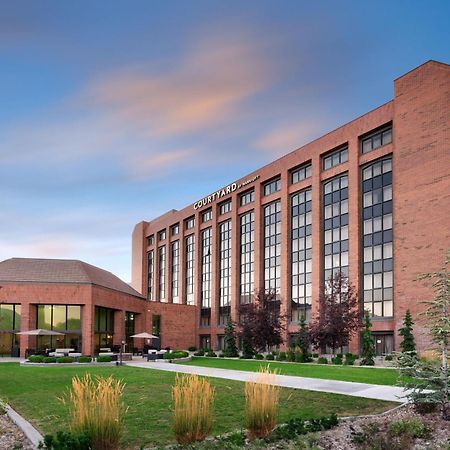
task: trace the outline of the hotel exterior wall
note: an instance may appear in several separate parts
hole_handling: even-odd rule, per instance
[[[444,257],[444,249],[450,247],[449,228],[449,181],[448,104],[449,66],[434,62],[428,62],[395,82],[395,96],[393,100],[235,182],[239,184],[255,177],[259,178],[241,190],[237,190],[203,208],[195,210],[193,204],[179,211],[172,211],[154,220],[138,224],[133,235],[133,262],[137,253],[143,262],[133,268],[133,287],[146,295],[146,254],[149,249],[157,250],[159,246],[179,239],[183,250],[185,236],[193,232],[184,230],[184,220],[195,215],[196,257],[196,304],[200,305],[200,230],[209,227],[213,229],[212,302],[210,327],[199,327],[199,316],[196,321],[197,335],[211,335],[211,345],[217,347],[216,336],[224,333],[217,323],[217,307],[218,303],[217,232],[219,223],[230,219],[232,224],[232,318],[236,320],[239,294],[239,216],[247,211],[255,210],[255,287],[263,286],[263,267],[262,208],[275,200],[281,200],[282,227],[281,248],[281,295],[283,312],[290,309],[290,282],[291,276],[289,201],[292,194],[308,187],[312,187],[312,312],[317,312],[319,294],[323,281],[323,248],[322,183],[340,174],[348,173],[349,205],[349,278],[358,290],[362,291],[361,169],[364,165],[391,155],[393,159],[394,237],[394,318],[376,318],[373,322],[373,331],[395,332],[399,327],[406,308],[410,307],[415,315],[419,313],[418,294],[425,297],[431,295],[428,289],[420,289],[411,282],[416,273],[437,268]],[[394,142],[362,155],[360,148],[360,137],[388,123],[393,123]],[[328,170],[322,170],[322,158],[324,154],[345,144],[348,145],[348,161]],[[312,176],[296,184],[289,184],[289,170],[308,161],[312,162]],[[262,191],[264,182],[281,175],[281,190],[265,197]],[[251,187],[255,188],[255,201],[240,208],[238,195]],[[218,204],[232,198],[233,207],[231,212],[218,216]],[[213,211],[212,221],[201,225],[201,212],[211,207]],[[170,226],[180,222],[180,235],[170,236]],[[167,239],[158,243],[157,234],[161,229],[167,229]],[[350,350],[359,352],[358,338],[351,343]],[[147,246],[146,237],[154,234],[154,245]],[[295,333],[298,329],[296,324],[289,324],[288,333]],[[420,218],[415,198],[422,199]],[[156,263],[154,287],[157,285],[158,268]],[[184,280],[182,259],[180,281]],[[440,229],[430,237],[434,226]],[[419,339],[419,343],[424,347],[427,343]],[[170,267],[170,257],[165,263]]]

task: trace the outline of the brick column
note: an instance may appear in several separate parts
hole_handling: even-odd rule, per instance
[[[36,328],[36,320],[37,308],[35,304],[31,304],[27,302],[23,302],[21,305],[21,331],[28,331]],[[34,336],[20,335],[20,356],[25,358],[25,352],[27,348],[36,348],[37,338]]]
[[[95,351],[95,346],[94,342],[95,338],[94,329],[95,307],[92,303],[87,303],[81,307],[81,315],[82,337],[82,353],[85,355],[93,355]]]

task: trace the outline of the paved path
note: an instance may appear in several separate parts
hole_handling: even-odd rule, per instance
[[[400,402],[404,403],[407,402],[403,388],[395,386],[387,386],[332,380],[282,375],[275,375],[276,384],[283,387],[348,395],[358,397]],[[126,362],[127,366],[184,373],[194,373],[200,375],[240,381],[248,381],[255,379],[255,372],[251,372],[234,370],[166,363],[150,362]]]

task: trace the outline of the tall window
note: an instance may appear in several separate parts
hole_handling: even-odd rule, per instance
[[[165,283],[166,279],[166,248],[167,247],[163,246],[158,249],[159,258],[158,263],[159,261],[159,300],[163,302],[165,301],[166,297]]]
[[[152,236],[148,236],[147,239],[147,245],[150,246],[154,244],[154,235],[150,235]]]
[[[370,165],[363,169],[362,173],[363,183],[363,229],[364,263],[363,267],[364,281],[364,308],[369,310],[373,316],[388,317],[393,316],[393,258],[392,241],[393,236],[392,229],[393,225],[392,216],[392,159],[388,158]]]
[[[147,253],[147,296],[148,300],[153,300],[153,284],[154,262],[154,254],[153,250],[152,250]]]
[[[338,176],[329,181],[324,183],[323,189],[324,219],[324,252],[325,258],[324,265],[325,269],[324,274],[325,281],[341,271],[344,276],[348,276],[348,248],[349,244],[348,235],[348,177],[346,173],[345,175]]]
[[[254,214],[254,210],[240,216],[240,304],[251,303],[254,290]]]
[[[207,211],[202,212],[201,216],[202,222],[203,223],[205,223],[211,220],[212,218],[212,209],[208,209]]]
[[[185,238],[185,261],[186,299],[186,304],[190,305],[194,305],[194,273],[195,251],[195,235],[191,235]]]
[[[312,249],[312,200],[311,189],[306,190],[295,194],[291,197],[291,262],[292,266],[291,295],[291,321],[298,322],[303,315],[309,321],[311,310],[311,295]]]
[[[343,163],[347,161],[348,159],[348,149],[349,148],[345,147],[344,148],[334,151],[330,153],[323,157],[323,169],[326,170]]]
[[[264,207],[264,288],[267,290],[274,290],[278,298],[280,291],[280,273],[281,251],[281,205],[279,200]]]
[[[187,219],[186,218],[185,225],[185,229],[188,230],[193,229],[195,225],[195,217],[191,217]]]
[[[211,291],[211,242],[212,232],[211,227],[202,231],[201,237],[202,241],[201,268],[201,318],[201,326],[210,326]]]
[[[21,304],[0,304],[0,355],[14,356],[14,349],[18,350],[20,343],[19,335],[15,334],[17,332],[21,329]],[[17,357],[17,350],[16,355]]]
[[[219,325],[225,325],[230,314],[231,294],[231,221],[229,220],[219,225]]]
[[[179,303],[179,241],[176,241],[171,244],[171,291],[172,303]]]

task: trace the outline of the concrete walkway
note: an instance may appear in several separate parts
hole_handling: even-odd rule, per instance
[[[407,402],[403,388],[395,386],[387,386],[332,380],[282,375],[275,375],[276,384],[283,387],[347,395],[367,398],[405,403]],[[234,370],[176,364],[152,362],[133,362],[126,362],[127,366],[190,374],[194,373],[199,375],[239,381],[250,381],[255,379],[255,372],[251,372]]]

